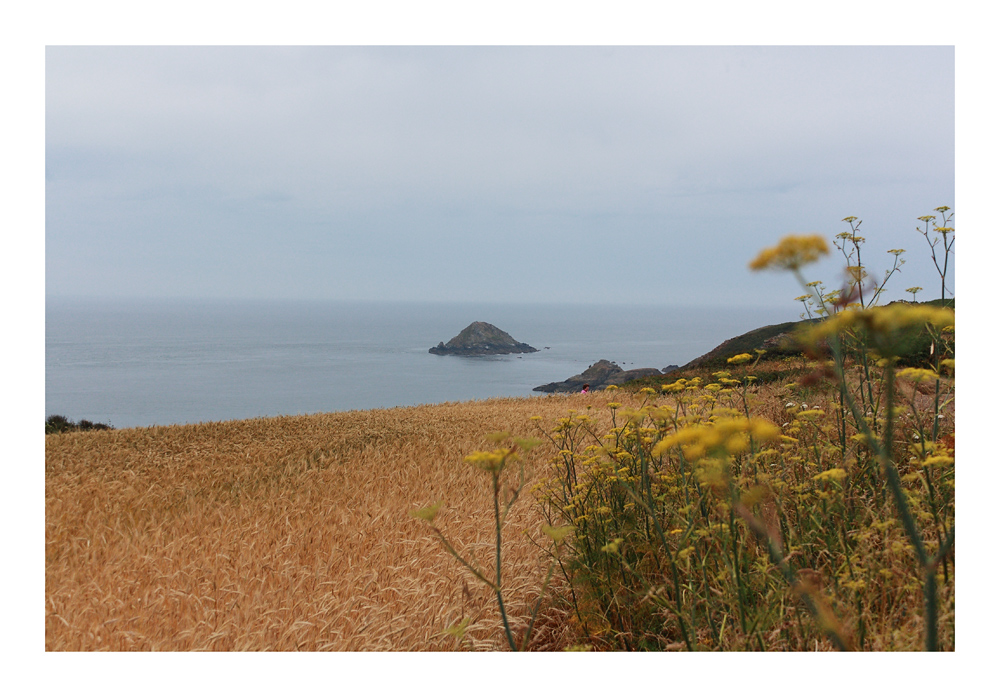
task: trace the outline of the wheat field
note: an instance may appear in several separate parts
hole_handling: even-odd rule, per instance
[[[143,651],[342,651],[499,650],[505,648],[495,595],[447,553],[425,525],[407,512],[436,501],[445,503],[436,521],[458,550],[492,574],[493,522],[489,479],[462,459],[472,451],[489,447],[486,434],[503,430],[519,435],[538,434],[533,414],[550,423],[573,409],[601,414],[608,397],[597,394],[507,399],[178,426],[46,435],[45,462],[45,646],[48,651],[138,650]],[[512,509],[504,530],[504,594],[514,631],[525,628],[548,566],[533,540],[542,522],[538,508],[527,494]],[[572,640],[559,604],[545,604],[533,634],[531,649],[559,649]],[[538,476],[553,452],[545,445],[532,452],[526,462],[529,475]],[[461,644],[444,630],[465,618],[472,620]]]

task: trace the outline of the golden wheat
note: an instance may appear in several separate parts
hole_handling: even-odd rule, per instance
[[[606,413],[607,394],[520,398],[181,426],[63,434],[46,436],[46,650],[449,650],[457,647],[456,639],[442,631],[466,617],[472,619],[462,647],[491,650],[504,648],[495,595],[472,577],[408,511],[440,499],[445,505],[438,521],[456,547],[484,569],[492,569],[493,535],[489,482],[462,457],[487,446],[486,433],[503,430],[525,435],[533,433],[532,414],[549,423],[572,409]],[[524,631],[547,566],[530,538],[542,523],[538,508],[528,499],[514,506],[505,529],[504,588],[514,631]],[[540,616],[531,646],[557,649],[571,640],[564,610],[552,605]],[[544,446],[531,453],[527,469],[534,476],[553,453]],[[640,398],[616,392],[615,400],[629,402]]]

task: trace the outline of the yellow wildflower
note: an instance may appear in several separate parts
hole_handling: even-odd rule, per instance
[[[741,498],[743,504],[748,507],[752,507],[766,498],[770,491],[764,486],[757,485],[750,488]]]
[[[619,550],[619,545],[623,542],[623,538],[615,538],[613,541],[601,547],[601,551],[608,553],[612,553],[617,554]]]
[[[416,510],[410,512],[410,516],[424,520],[432,523],[442,505],[441,501],[429,506]]]
[[[468,626],[470,624],[471,618],[464,618],[459,622],[444,630],[444,633],[454,636],[457,640],[461,641],[465,634]]]
[[[629,424],[636,425],[640,424],[647,416],[647,412],[643,409],[636,410],[628,409],[622,409],[621,415]]]
[[[813,327],[804,333],[805,342],[816,345],[833,336],[850,331],[862,331],[866,333],[873,347],[883,356],[894,356],[904,347],[900,345],[905,330],[928,325],[943,327],[954,323],[954,310],[950,308],[899,304],[894,304],[889,306],[872,308],[865,310],[846,310]]]
[[[726,438],[724,445],[727,453],[734,455],[744,452],[749,449],[749,441],[745,433],[736,433]]]
[[[527,453],[545,442],[536,438],[521,438],[515,437],[513,440],[517,447],[521,449],[523,452]]]
[[[770,442],[779,439],[781,435],[781,429],[776,425],[766,420],[758,418],[750,418],[749,425],[750,434],[757,440],[761,442]]]
[[[938,374],[932,370],[910,367],[899,371],[897,375],[900,378],[910,380],[917,383],[926,381],[929,382],[939,379]]]
[[[921,467],[928,467],[939,464],[944,465],[949,465],[954,464],[955,460],[953,457],[942,455],[933,455],[924,459],[921,463]]]
[[[465,461],[485,471],[492,472],[499,472],[503,467],[505,462],[512,455],[512,449],[501,448],[489,452],[485,451],[476,451],[465,457]]]
[[[692,461],[699,459],[709,454],[732,455],[746,451],[749,446],[746,433],[761,441],[769,441],[777,439],[780,435],[780,428],[762,419],[729,418],[716,421],[706,425],[697,425],[684,428],[660,440],[652,450],[653,457],[658,457],[671,448],[681,447],[686,458]]]
[[[829,254],[829,248],[823,236],[815,235],[789,235],[782,239],[777,246],[762,250],[750,264],[752,270],[776,269],[795,270],[806,264],[814,262],[824,255]]]
[[[552,539],[557,544],[561,543],[563,539],[576,529],[573,525],[565,525],[557,527],[553,527],[546,524],[543,524],[541,529],[544,534]]]
[[[820,473],[812,477],[813,480],[821,483],[833,481],[839,482],[844,480],[848,476],[845,470],[841,468],[834,468]]]

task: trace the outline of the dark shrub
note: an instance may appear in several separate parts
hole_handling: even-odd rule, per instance
[[[74,429],[74,425],[65,417],[60,415],[51,415],[46,419],[45,426],[45,430],[46,434],[53,433],[59,433]]]
[[[45,426],[45,434],[60,433],[72,431],[109,430],[113,428],[110,424],[100,423],[95,423],[85,419],[81,420],[78,424],[61,415],[51,415],[46,419]]]

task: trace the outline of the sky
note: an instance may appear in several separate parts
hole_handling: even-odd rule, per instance
[[[905,248],[906,265],[889,283],[886,299],[909,297],[904,288],[923,286],[919,299],[935,298],[941,284],[916,219],[942,205],[955,206],[955,52],[952,46],[797,47],[571,46],[107,47],[49,45],[45,51],[45,289],[46,295],[127,298],[213,298],[780,305],[803,293],[789,275],[751,273],[746,266],[759,250],[789,233],[820,233],[829,239],[848,229],[844,216],[860,218],[864,260],[875,277],[891,266],[890,248]],[[832,289],[841,286],[843,261],[836,256],[808,272]]]

